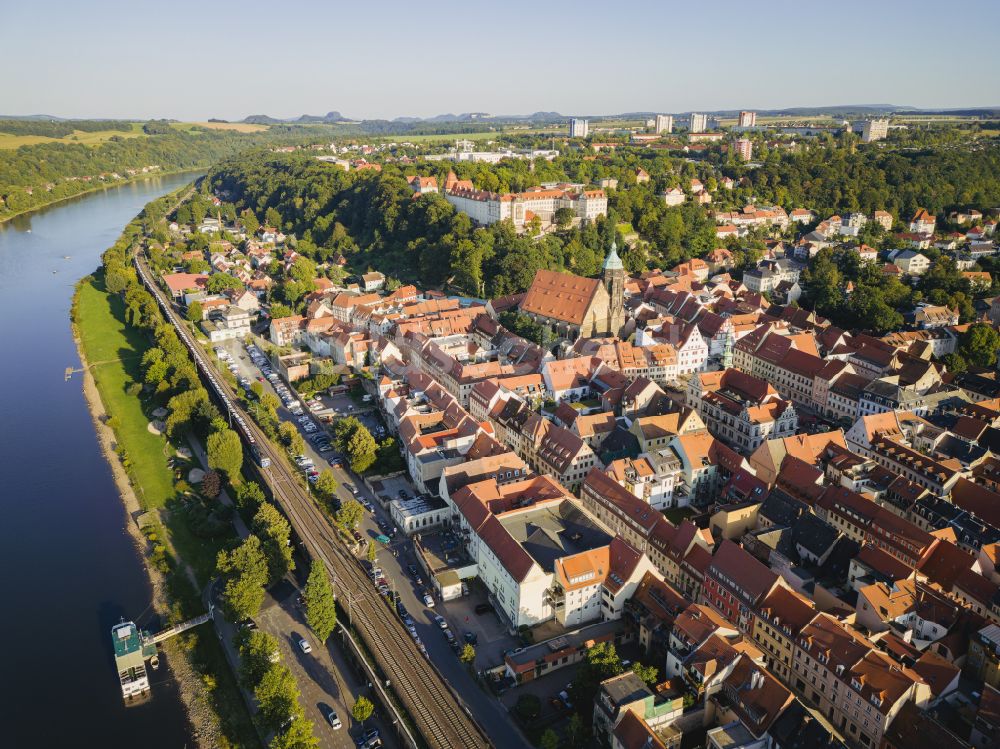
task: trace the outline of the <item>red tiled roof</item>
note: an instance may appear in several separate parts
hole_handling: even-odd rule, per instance
[[[708,574],[721,581],[730,580],[747,592],[755,602],[769,592],[777,581],[778,576],[737,544],[727,538],[713,556]]]
[[[601,285],[599,280],[582,277],[550,270],[539,270],[520,306],[521,311],[527,312],[577,325],[582,325],[593,300]]]

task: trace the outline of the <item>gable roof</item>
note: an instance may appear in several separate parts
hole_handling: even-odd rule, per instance
[[[594,298],[603,287],[598,279],[592,279],[561,272],[542,269],[538,271],[520,306],[521,311],[527,312],[577,325],[582,325],[591,306]]]
[[[748,594],[751,604],[757,602],[773,588],[778,579],[776,574],[733,541],[726,539],[713,556],[708,574],[721,581],[731,581]]]

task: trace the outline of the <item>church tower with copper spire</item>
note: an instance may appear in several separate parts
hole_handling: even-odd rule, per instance
[[[611,335],[618,335],[625,324],[624,295],[624,289],[626,276],[623,264],[617,253],[616,244],[613,240],[608,254],[604,262],[602,272],[604,285],[609,297],[608,312],[608,330]]]

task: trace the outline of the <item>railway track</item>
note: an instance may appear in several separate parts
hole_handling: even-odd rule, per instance
[[[493,747],[462,702],[431,663],[421,653],[385,600],[375,592],[359,561],[337,537],[326,518],[299,482],[298,477],[266,436],[243,410],[234,393],[208,356],[192,338],[175,310],[158,286],[140,254],[135,253],[134,262],[139,279],[156,300],[161,310],[189,351],[202,377],[226,412],[257,462],[275,498],[283,509],[296,533],[312,557],[323,561],[334,580],[340,597],[349,596],[351,603],[351,623],[389,683],[399,702],[409,714],[428,746],[461,749]]]

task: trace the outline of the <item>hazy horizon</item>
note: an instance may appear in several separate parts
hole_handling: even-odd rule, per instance
[[[446,0],[420,5],[387,0],[374,12],[354,5],[340,8],[298,0],[276,6],[258,1],[205,5],[185,0],[161,8],[107,0],[84,5],[58,0],[7,7],[0,33],[0,64],[6,72],[0,106],[3,114],[139,119],[238,120],[254,113],[286,118],[337,111],[350,118],[431,117],[445,113],[482,112],[507,116],[549,110],[571,115],[835,106],[841,101],[939,109],[1000,106],[1000,80],[987,72],[1000,69],[1000,52],[994,38],[1000,5],[986,0],[958,0],[946,6],[926,0],[874,3],[846,0],[834,9],[774,0],[752,6],[719,0],[707,15],[692,4],[634,3],[626,14],[589,0],[568,7],[550,7],[514,0],[501,8]],[[962,45],[928,44],[924,28],[940,16],[943,24],[955,18]]]

